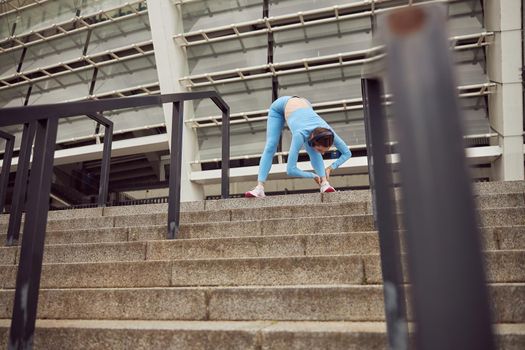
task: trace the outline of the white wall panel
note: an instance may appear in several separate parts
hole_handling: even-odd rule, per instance
[[[128,109],[105,114],[106,117],[114,122],[114,130],[135,128],[144,126],[157,124],[164,123],[164,117],[162,109],[160,106],[152,106],[150,107],[141,108],[135,109]]]
[[[94,14],[102,10],[106,10],[112,8],[119,7],[131,1],[129,0],[87,0],[83,5],[81,11],[81,15],[87,15]]]
[[[313,26],[275,33],[274,36],[277,46],[274,52],[274,62],[279,62],[298,59],[330,55],[344,52],[368,49],[370,47],[372,35],[370,29],[370,18],[366,18],[357,20],[341,22],[339,26],[340,30],[340,35],[338,32],[338,27],[336,23],[332,23]]]
[[[271,4],[270,11],[270,16],[277,16],[296,13],[296,12],[314,10],[322,8],[330,7],[338,5],[347,5],[349,4],[363,2],[362,0],[278,0],[273,0]]]
[[[78,1],[74,0],[51,0],[40,6],[34,6],[21,12],[21,15],[18,17],[15,35],[27,33],[32,30],[36,30],[51,26],[51,25],[71,19],[75,16],[76,8]],[[8,25],[11,25],[17,18],[16,12],[1,18],[6,21]],[[1,36],[2,37],[6,36],[4,31]]]
[[[33,86],[33,88],[29,102],[31,104],[55,103],[87,96],[89,89],[89,84],[92,74],[91,69],[78,74],[69,74],[62,76],[57,79],[49,79],[39,82]]]
[[[129,0],[89,0],[83,4],[78,0],[50,0],[39,6],[34,6],[20,12],[18,17],[16,13],[3,16],[0,22],[0,38],[5,38],[11,34],[12,23],[17,22],[15,35],[23,34],[52,26],[51,25],[74,19],[77,8],[81,10],[80,15],[83,16],[95,14],[102,10],[113,8],[126,4]],[[124,12],[131,12],[129,10],[124,9]]]
[[[194,91],[201,90],[214,90],[218,91],[222,95],[227,96],[233,94],[251,94],[258,93],[262,91],[271,91],[271,78],[261,78],[259,79],[255,79],[236,82],[230,83],[217,84],[212,86],[201,87],[197,89],[194,89]]]
[[[152,55],[147,58],[140,58],[127,61],[102,67],[99,72],[95,89],[95,94],[98,94],[115,90],[156,82],[158,78],[156,74],[154,58]]]
[[[311,85],[307,84],[295,85],[286,85],[284,81],[280,86],[279,95],[296,95],[303,96],[311,101],[315,103],[359,97],[361,89],[360,84],[360,80],[354,79],[344,81],[340,79],[329,81],[318,81]],[[332,73],[332,75],[336,75],[337,71]]]
[[[0,108],[14,107],[18,106],[22,106],[24,102],[28,87],[26,85],[22,87],[17,87],[10,89],[0,91]]]
[[[69,35],[65,37],[47,42],[44,42],[34,45],[28,47],[22,70],[26,70],[55,65],[59,62],[62,62],[78,58],[82,55],[82,49],[86,40],[87,32],[81,32],[75,34]],[[23,50],[19,49],[15,52],[20,52]]]
[[[12,16],[10,15],[5,15],[4,17],[0,19],[0,40],[8,37],[11,35],[12,25],[12,24],[14,20]]]
[[[448,24],[451,35],[460,35],[476,33],[480,32],[484,28],[481,13],[481,6],[479,1],[464,1],[462,2],[451,3],[449,6],[449,19]]]
[[[93,31],[87,53],[92,54],[133,44],[151,40],[151,34],[145,24],[150,22],[147,15],[143,15],[138,17],[134,17],[112,24],[96,27]]]
[[[95,131],[96,126],[96,122],[92,120],[85,116],[81,116],[77,117],[67,118],[62,118],[59,123],[59,126],[57,136],[57,140],[61,140],[93,134]]]
[[[301,95],[310,97],[313,101],[318,102],[337,99],[346,99],[360,96],[360,86],[361,66],[347,66],[320,70],[310,72],[310,74],[301,73],[279,76],[280,87],[286,95],[296,95],[299,90]],[[284,93],[280,92],[281,96]]]
[[[266,35],[243,38],[241,43],[237,40],[230,40],[210,45],[201,45],[188,47],[188,61],[190,74],[198,74],[217,71],[267,64],[267,53],[266,51],[267,39]]]
[[[79,33],[73,34],[53,40],[35,45],[29,46],[26,55],[22,69],[26,70],[49,66],[61,62],[76,59],[82,56],[82,51],[87,38],[87,30]],[[151,40],[151,36],[149,31],[145,30],[145,25],[140,19],[135,17],[113,24],[97,27],[93,32],[87,54],[99,53],[109,49],[113,49],[140,42]],[[11,54],[11,57],[20,57],[22,49],[18,49]],[[147,20],[147,16],[142,16],[142,19]]]
[[[216,0],[210,1],[202,1],[192,2],[182,5],[182,11],[184,22],[184,31],[186,32],[215,27],[254,20],[262,17],[262,0],[238,0],[234,1],[228,0]]]
[[[234,125],[231,126],[231,134],[230,141],[231,145],[230,152],[232,157],[250,154],[260,154],[264,147],[266,131],[266,122],[255,122],[257,123]],[[221,158],[221,137],[219,128],[208,128],[204,129],[198,129],[200,157],[202,159],[217,158]]]
[[[16,73],[16,71],[21,55],[21,50],[17,50],[11,52],[0,54],[0,74],[1,76],[5,76]]]
[[[267,88],[256,90],[248,94],[241,83],[227,84],[229,85],[235,85],[240,91],[236,93],[223,94],[219,88],[219,91],[224,100],[229,104],[231,113],[235,113],[255,110],[259,110],[267,108],[271,102],[271,90]],[[208,99],[194,102],[195,118],[204,117],[221,114],[217,106],[211,101],[211,100]],[[214,90],[211,88],[195,89],[194,91]],[[269,79],[262,79],[267,85],[271,86]]]
[[[466,50],[456,51],[455,54],[457,80],[459,85],[468,85],[488,82],[484,68],[484,57],[482,49],[475,49],[473,50]]]

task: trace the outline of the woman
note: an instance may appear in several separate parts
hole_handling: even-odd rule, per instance
[[[267,138],[265,148],[259,164],[258,185],[252,190],[245,193],[245,197],[254,197],[261,198],[265,197],[264,186],[271,168],[274,155],[276,151],[285,121],[286,121],[292,134],[292,139],[288,157],[287,172],[289,176],[312,178],[320,185],[320,193],[336,191],[328,182],[331,172],[337,168],[351,157],[351,153],[346,144],[333,130],[313,109],[308,100],[297,96],[283,96],[274,101],[270,107],[267,124]],[[297,168],[298,153],[303,145],[306,149],[315,172],[315,173],[303,171]],[[325,170],[322,155],[329,150],[333,144],[342,155]]]

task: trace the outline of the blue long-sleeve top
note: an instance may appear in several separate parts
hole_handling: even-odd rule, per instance
[[[308,143],[311,132],[316,128],[320,127],[330,129],[334,135],[334,145],[342,155],[329,166],[334,170],[347,161],[352,155],[352,154],[345,142],[340,138],[324,119],[323,119],[310,107],[308,108],[300,108],[291,113],[288,118],[288,125],[292,135],[291,144],[288,157],[287,172],[290,176],[313,178],[318,176],[314,173],[301,170],[297,167],[297,162],[300,149],[304,146],[307,151],[311,148]]]

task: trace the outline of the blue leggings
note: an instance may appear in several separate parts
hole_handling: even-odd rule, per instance
[[[284,109],[288,100],[293,96],[282,96],[274,101],[270,107],[267,122],[267,132],[266,143],[260,162],[259,167],[258,182],[264,182],[267,180],[272,164],[273,158],[276,152],[285,122]],[[326,175],[322,155],[316,151],[306,143],[304,145],[316,174],[320,177],[324,177]]]

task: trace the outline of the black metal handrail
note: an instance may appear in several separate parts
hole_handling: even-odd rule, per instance
[[[23,212],[25,206],[28,187],[27,185],[29,173],[29,167],[31,160],[32,147],[35,135],[36,125],[38,120],[33,118],[29,120],[18,122],[24,124],[14,188],[9,220],[6,244],[7,246],[15,245],[19,238]],[[89,118],[104,126],[105,130],[99,187],[98,206],[104,206],[108,196],[108,188],[113,131],[113,122],[102,115],[102,112],[86,114]],[[11,113],[18,115],[23,112],[34,111],[34,107],[53,106],[51,105],[29,106],[0,109],[0,112]],[[9,167],[2,166],[2,174],[5,169],[9,175]],[[0,197],[3,206],[5,198]]]
[[[17,107],[0,109],[0,127],[23,124],[24,127],[14,192],[13,205],[16,212],[11,211],[9,230],[16,228],[16,213],[20,213],[20,218],[26,195],[25,186],[27,181],[33,138],[35,142],[28,187],[26,211],[16,284],[14,303],[8,349],[31,349],[35,328],[42,263],[47,221],[55,146],[59,119],[68,117],[85,115],[106,126],[106,132],[109,137],[105,137],[103,166],[99,196],[99,205],[105,205],[107,198],[111,144],[112,123],[102,116],[105,111],[165,104],[169,103],[173,104],[171,142],[171,157],[169,187],[167,235],[169,239],[176,238],[179,230],[180,218],[180,181],[182,155],[183,111],[184,101],[209,98],[215,103],[222,112],[223,121],[222,130],[222,198],[229,198],[229,107],[216,91],[190,92],[150,96],[133,97]],[[13,231],[13,242],[18,234]]]

